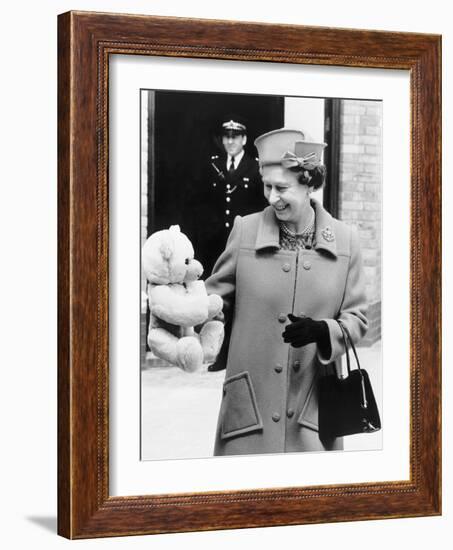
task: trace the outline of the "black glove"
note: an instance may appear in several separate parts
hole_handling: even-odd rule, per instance
[[[331,352],[330,338],[328,326],[325,321],[316,321],[308,317],[298,317],[289,313],[288,318],[291,322],[291,324],[287,325],[282,335],[285,342],[291,344],[293,347],[298,348],[311,343],[317,343],[320,348],[321,348],[323,355],[329,356]]]

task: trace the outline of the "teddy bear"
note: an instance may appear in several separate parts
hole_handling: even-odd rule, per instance
[[[222,344],[224,335],[224,327],[222,322],[213,318],[221,315],[223,302],[220,296],[213,294],[208,296],[204,282],[199,279],[204,271],[200,262],[194,259],[194,249],[189,239],[180,229],[177,224],[167,229],[156,232],[147,239],[142,249],[142,263],[147,282],[147,295],[150,312],[150,320],[147,341],[152,352],[158,357],[188,372],[200,371],[204,364],[214,362]],[[194,330],[202,325],[200,332]]]

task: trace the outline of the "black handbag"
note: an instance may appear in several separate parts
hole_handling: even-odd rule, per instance
[[[371,433],[381,429],[381,421],[369,377],[367,372],[361,368],[357,353],[348,329],[341,321],[337,320],[341,329],[345,348],[348,376],[341,379],[335,373],[322,376],[319,383],[319,432],[321,440],[361,433]],[[357,369],[351,370],[350,358],[348,346],[348,341],[357,362]]]

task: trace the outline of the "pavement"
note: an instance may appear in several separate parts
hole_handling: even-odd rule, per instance
[[[225,371],[211,373],[206,370],[196,373],[186,373],[178,368],[166,365],[148,353],[146,363],[142,368],[142,460],[151,460],[201,458],[212,456],[217,419],[221,398]],[[368,371],[379,408],[382,412],[382,364],[381,341],[372,346],[357,348],[362,367]],[[381,449],[382,441],[382,430],[374,434],[357,435],[345,438],[345,450]]]

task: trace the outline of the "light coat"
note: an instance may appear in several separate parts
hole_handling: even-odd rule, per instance
[[[315,247],[311,249],[296,251],[281,250],[279,246],[279,227],[271,206],[258,213],[236,218],[224,252],[217,261],[212,274],[206,282],[208,293],[218,293],[223,299],[225,316],[231,318],[232,325],[225,379],[216,435],[214,455],[233,455],[342,449],[342,439],[320,441],[318,430],[318,380],[326,371],[326,366],[338,359],[344,352],[340,328],[334,319],[341,318],[356,344],[367,331],[365,283],[357,234],[351,227],[335,219],[316,201],[312,201],[316,216]],[[315,343],[296,349],[284,343],[282,336],[289,312],[327,321],[332,349],[331,357],[322,357]]]

